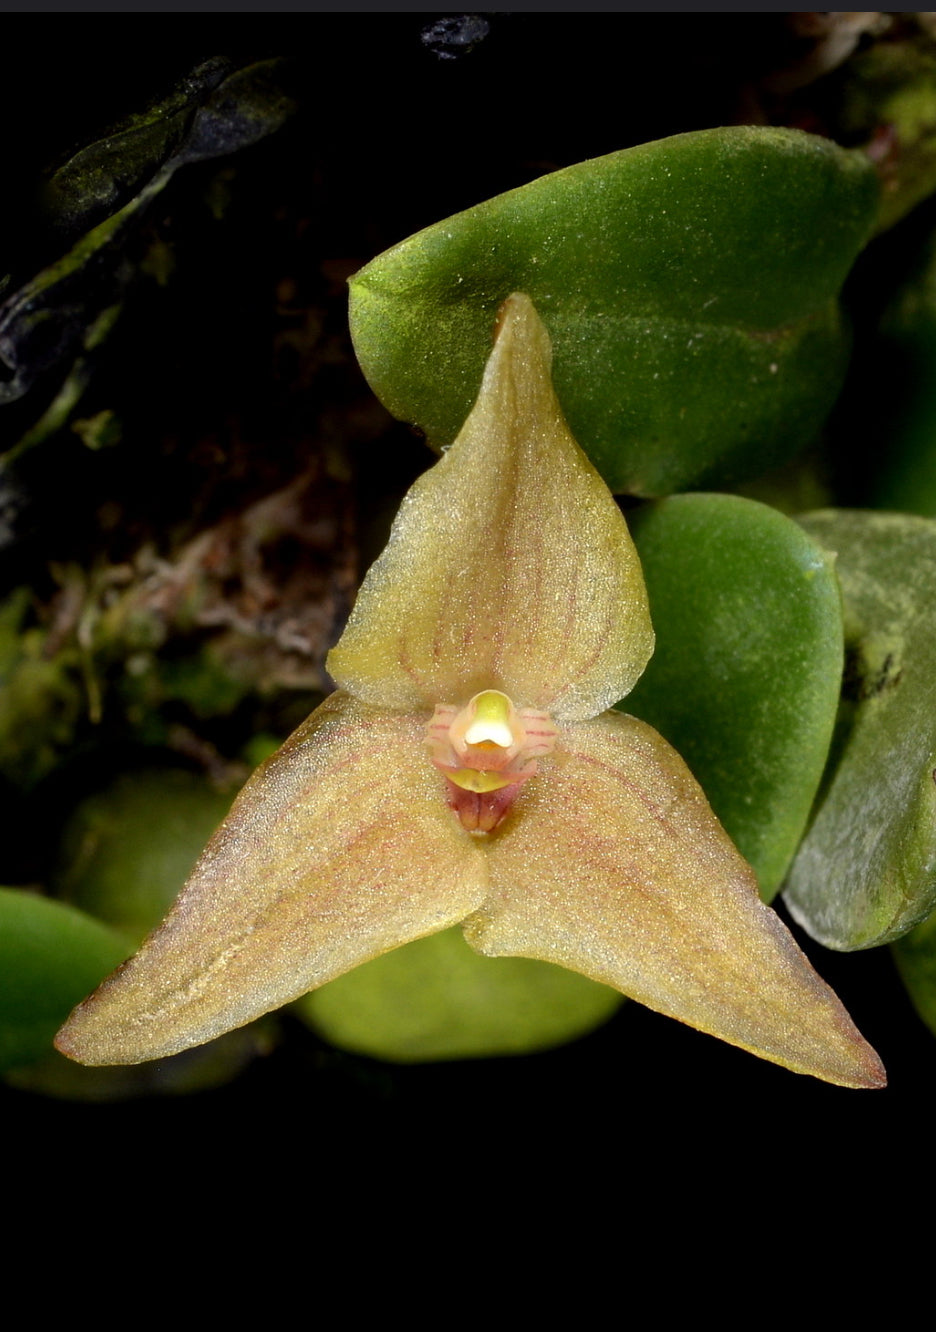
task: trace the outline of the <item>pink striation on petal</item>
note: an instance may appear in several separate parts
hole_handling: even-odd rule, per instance
[[[481,690],[501,690],[518,706],[544,709],[559,721],[597,715],[631,690],[652,653],[653,639],[642,572],[624,520],[606,486],[570,434],[551,384],[551,353],[548,335],[528,297],[516,293],[505,302],[496,342],[486,368],[480,395],[455,444],[410,490],[396,519],[388,546],[367,575],[345,633],[327,661],[330,672],[343,688],[374,705],[402,709],[446,703],[461,706]]]
[[[592,721],[564,726],[551,759],[543,761],[541,776],[523,787],[511,814],[487,844],[492,897],[465,928],[470,943],[487,956],[517,955],[552,961],[613,986],[650,1007],[796,1071],[849,1087],[881,1087],[886,1080],[879,1058],[861,1036],[832,990],[818,977],[776,914],[759,900],[755,878],[711,812],[704,795],[676,752],[649,726],[631,717],[610,713]]]
[[[252,1020],[359,964],[413,939],[445,929],[478,907],[486,895],[486,862],[475,840],[464,832],[445,803],[444,780],[431,766],[425,752],[426,715],[403,716],[375,711],[339,692],[328,699],[252,777],[203,854],[169,917],[135,955],[74,1012],[56,1039],[60,1051],[87,1064],[135,1063],[175,1053]]]

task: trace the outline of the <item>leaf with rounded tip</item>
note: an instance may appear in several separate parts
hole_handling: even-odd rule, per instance
[[[846,659],[842,701],[828,768],[809,828],[791,870],[783,897],[795,919],[819,942],[840,950],[867,948],[895,939],[925,918],[936,904],[936,623],[933,589],[936,585],[936,522],[906,515],[827,510],[801,518],[805,531],[836,556],[844,608]]]
[[[425,717],[378,713],[339,692],[331,696],[250,779],[199,861],[170,915],[140,951],[74,1012],[55,1042],[60,1050],[82,1063],[134,1063],[171,1054],[237,1027],[386,950],[459,921],[482,901],[487,887],[484,855],[453,819],[440,793],[438,774],[424,758]]]
[[[613,712],[593,720],[564,726],[543,779],[525,784],[503,835],[492,838],[488,853],[491,888],[486,904],[464,926],[469,943],[488,956],[527,956],[555,962],[610,985],[654,1009],[790,1069],[848,1087],[884,1086],[883,1068],[829,987],[818,977],[776,914],[759,900],[756,879],[710,811],[704,795],[675,751],[644,722]]]
[[[697,494],[672,497],[640,510],[631,520],[648,587],[658,646],[641,680],[621,707],[655,726],[678,751],[704,789],[716,815],[758,875],[762,897],[769,902],[779,888],[804,831],[825,764],[837,711],[843,660],[841,600],[832,558],[797,523],[761,503],[729,495]]]
[[[514,292],[506,303],[478,400],[452,449],[415,483],[403,502],[387,547],[366,576],[343,637],[327,658],[327,669],[344,689],[376,706],[403,708],[465,702],[480,690],[501,689],[518,705],[547,709],[555,719],[590,717],[604,710],[633,687],[654,647],[641,568],[623,517],[600,477],[569,433],[551,385],[549,339],[528,297]]]
[[[21,890],[0,887],[0,1070],[27,1064],[51,1052],[53,1036],[73,1005],[129,954],[132,944],[117,932],[73,907]]]
[[[458,927],[413,942],[362,966],[302,998],[297,1006],[305,1021],[337,1047],[393,1062],[405,1063],[522,1054],[551,1048],[586,1034],[611,1016],[624,1001],[618,992],[563,968],[523,958],[486,959],[468,947]]]
[[[568,167],[423,230],[372,261],[351,280],[351,327],[358,358],[373,389],[393,414],[422,426],[436,446],[453,441],[478,392],[497,306],[514,289],[529,292],[555,344],[555,387],[572,431],[612,488],[650,496],[761,472],[813,437],[834,402],[846,366],[847,344],[836,301],[842,282],[874,225],[878,194],[876,176],[866,157],[800,131],[759,127],[729,127],[678,135]]]

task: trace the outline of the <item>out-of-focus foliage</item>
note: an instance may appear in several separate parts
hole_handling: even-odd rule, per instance
[[[912,1001],[920,1017],[936,1037],[936,913],[931,913],[927,919],[892,944],[891,949],[899,971]]]
[[[22,442],[32,444],[58,427],[85,389],[89,373],[88,358],[98,347],[118,315],[124,290],[135,270],[126,250],[145,210],[181,166],[236,152],[278,129],[295,107],[279,82],[277,61],[266,61],[237,70],[227,60],[215,59],[198,66],[171,94],[102,139],[76,151],[48,180],[42,202],[43,223],[62,244],[61,254],[37,273],[7,277],[0,312],[0,405],[23,396],[39,376],[62,364],[73,368],[52,408]]]
[[[72,739],[75,725],[83,707],[78,676],[79,658],[77,650],[51,658],[46,652],[46,635],[40,628],[26,626],[31,601],[28,588],[20,588],[0,605],[0,771],[14,780],[29,786],[53,765],[57,755]]]
[[[315,1030],[340,1048],[401,1063],[528,1053],[566,1042],[584,1034],[609,1017],[624,1001],[618,992],[558,966],[521,958],[484,958],[468,946],[459,927],[405,945],[350,972],[301,999],[295,1007]]]
[[[353,546],[333,552],[332,544],[344,525],[347,487],[327,475],[320,464],[310,463],[305,475],[181,545],[171,561],[144,545],[130,562],[115,565],[101,561],[91,571],[74,564],[53,567],[59,591],[39,616],[29,588],[17,588],[0,607],[0,775],[30,788],[106,714],[118,713],[137,737],[148,743],[166,744],[181,707],[195,720],[230,714],[247,699],[285,687],[314,693],[329,689],[323,657],[350,598],[355,554]]]
[[[108,788],[87,797],[75,810],[64,830],[54,885],[57,895],[138,941],[157,925],[169,909],[209,837],[226,814],[235,791],[217,790],[207,781],[184,769],[157,769],[121,774]]]
[[[831,125],[844,142],[868,143],[871,155],[878,161],[883,183],[880,223],[882,229],[894,225],[936,189],[936,25],[932,13],[869,16],[879,20],[879,40],[858,51],[833,83],[829,95]]]
[[[25,1092],[74,1102],[103,1103],[129,1100],[144,1097],[173,1097],[206,1091],[229,1083],[255,1059],[269,1054],[276,1044],[277,1034],[275,1023],[254,1023],[206,1045],[160,1061],[135,1067],[87,1068],[76,1064],[56,1052],[48,1042],[34,1062],[10,1069],[4,1079],[9,1085]]]
[[[915,254],[910,274],[891,299],[881,319],[869,358],[873,360],[868,380],[855,386],[861,396],[873,437],[869,444],[862,499],[884,509],[936,517],[936,378],[936,238],[929,236]]]

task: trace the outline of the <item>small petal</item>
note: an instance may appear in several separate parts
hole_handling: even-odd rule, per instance
[[[470,943],[487,956],[523,956],[556,962],[615,987],[648,1006],[791,1069],[850,1087],[880,1087],[885,1079],[879,1059],[857,1031],[837,997],[816,974],[776,914],[760,902],[755,878],[713,815],[700,788],[674,750],[646,724],[626,715],[608,714],[593,721],[562,727],[552,759],[543,761],[541,778],[525,785],[502,829],[488,840],[492,898],[464,928]]]
[[[134,1063],[164,1056],[214,1038],[405,942],[444,929],[480,906],[486,891],[486,861],[475,840],[465,834],[445,804],[442,779],[425,754],[426,715],[401,716],[375,711],[339,692],[331,696],[254,775],[206,849],[169,917],[137,954],[75,1010],[56,1042],[68,1056],[88,1064]]]
[[[502,690],[519,706],[541,707],[560,720],[593,717],[630,691],[652,653],[653,639],[642,572],[624,520],[606,486],[570,434],[552,387],[550,340],[529,298],[515,293],[506,303],[479,397],[453,447],[411,488],[396,519],[388,546],[366,577],[345,633],[328,658],[328,670],[346,690],[376,706],[404,709],[446,702],[459,705],[482,690]]]

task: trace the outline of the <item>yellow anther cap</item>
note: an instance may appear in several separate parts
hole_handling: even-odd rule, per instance
[[[473,709],[474,715],[464,735],[465,742],[470,745],[492,742],[502,748],[509,748],[517,738],[511,725],[511,716],[513,706],[508,696],[498,691],[488,690],[477,694],[468,706]]]

